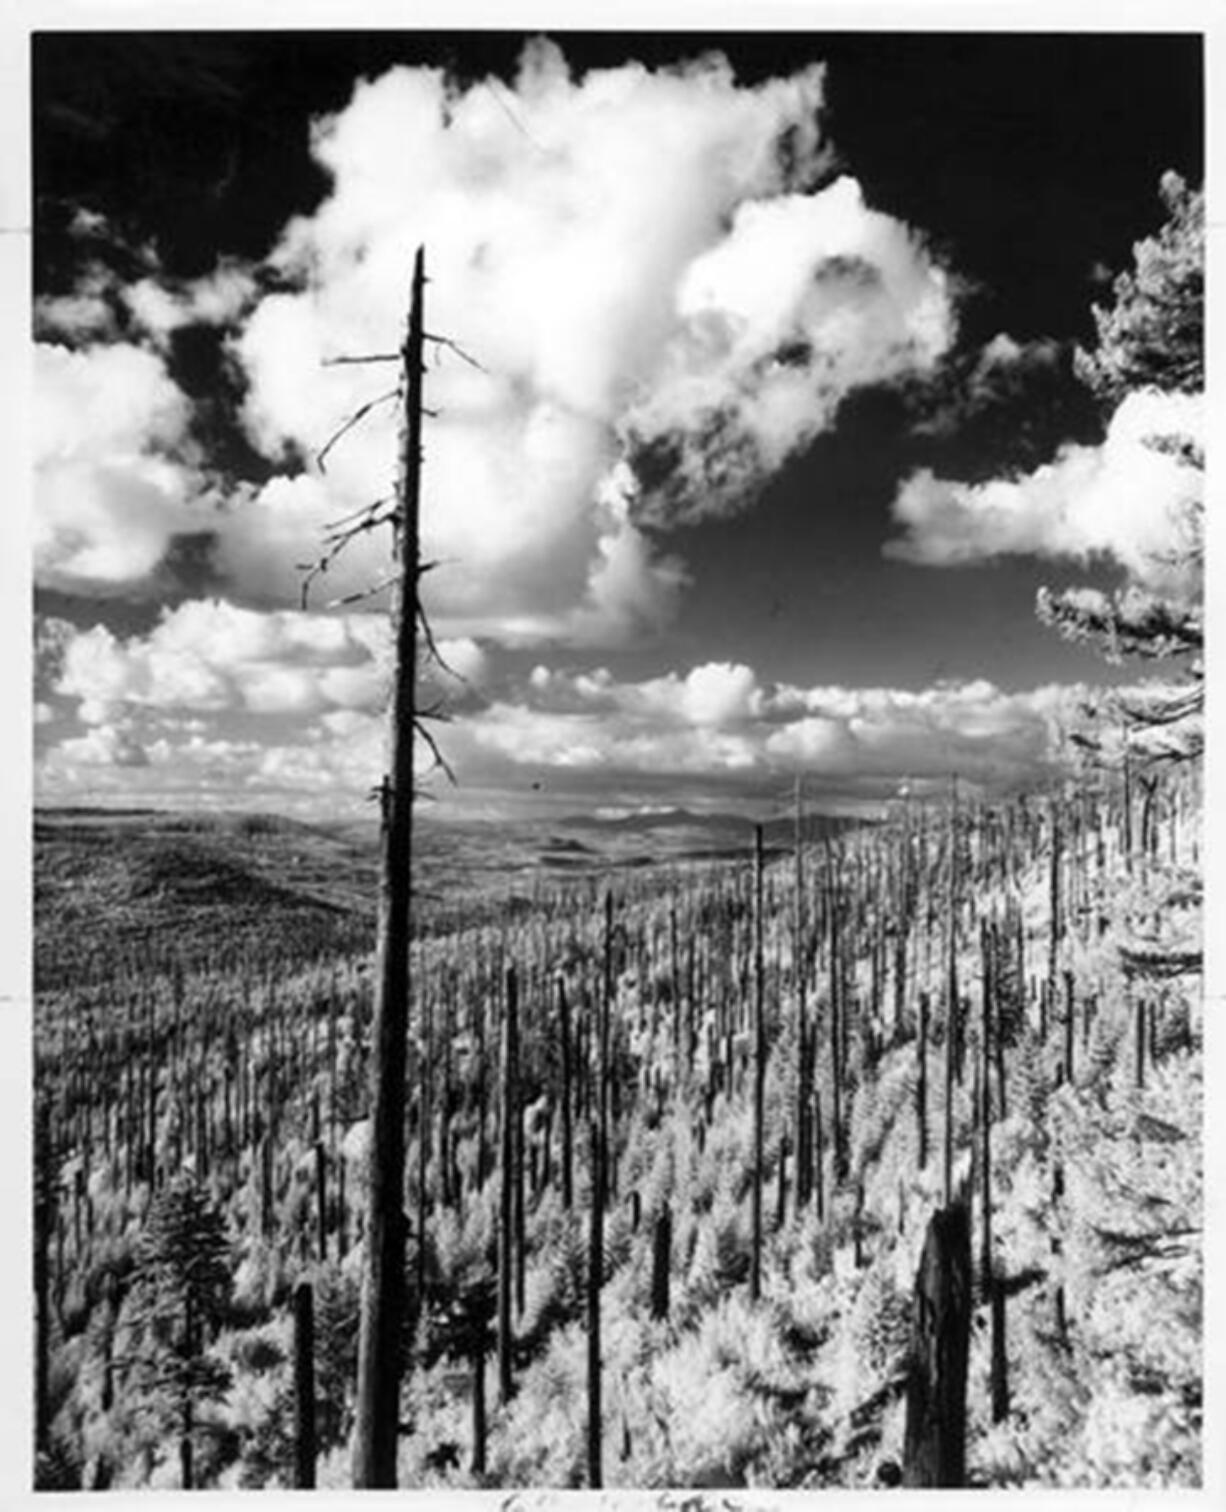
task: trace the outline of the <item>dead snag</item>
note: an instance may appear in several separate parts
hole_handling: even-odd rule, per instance
[[[910,1487],[962,1487],[965,1483],[966,1410],[967,1367],[972,1298],[970,1223],[966,1205],[955,1203],[935,1212],[930,1222],[915,1285],[907,1392],[903,1484]]]

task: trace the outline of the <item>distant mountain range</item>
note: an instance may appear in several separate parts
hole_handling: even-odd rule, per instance
[[[731,845],[746,848],[752,846],[756,821],[743,815],[726,812],[701,813],[679,807],[645,809],[616,814],[576,814],[568,816],[555,826],[610,834],[680,832],[703,838],[714,848],[724,849]],[[843,833],[863,824],[863,820],[825,814],[807,813],[802,818],[802,834],[805,841],[810,842]],[[764,842],[767,846],[793,845],[795,832],[792,816],[782,816],[763,822]]]
[[[154,950],[171,935],[192,940],[203,958],[248,939],[294,951],[368,947],[372,940],[378,882],[378,828],[376,818],[317,823],[260,813],[191,813],[148,809],[38,808],[34,815],[35,935],[39,986],[48,988],[82,970],[81,956],[93,956],[102,971],[111,955]],[[640,811],[573,814],[548,821],[441,821],[424,814],[415,836],[415,887],[427,906],[477,900],[497,910],[501,900],[527,896],[537,884],[624,870],[749,860],[753,849],[754,821],[733,813],[654,808]],[[779,817],[763,826],[768,857],[791,854],[794,833],[791,818]],[[811,843],[854,827],[857,821],[815,813],[804,818],[804,838]]]

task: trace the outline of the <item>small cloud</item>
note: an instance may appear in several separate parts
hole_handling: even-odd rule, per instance
[[[1168,556],[1180,542],[1180,530],[1191,499],[1199,492],[1199,475],[1147,443],[1155,433],[1186,433],[1198,438],[1202,425],[1200,400],[1193,396],[1138,391],[1127,396],[1110,422],[1106,438],[1099,447],[1066,445],[1053,461],[1020,478],[969,484],[941,478],[924,468],[905,480],[893,504],[893,517],[906,533],[885,545],[885,555],[921,565],[954,566],[985,562],[1008,554],[1085,561],[1098,557],[1116,562],[1140,583],[1169,585],[1181,575]]]
[[[85,735],[63,740],[54,749],[53,758],[58,764],[93,766],[112,766],[126,768],[143,768],[149,766],[149,755],[130,733],[117,726],[101,724],[90,729]]]

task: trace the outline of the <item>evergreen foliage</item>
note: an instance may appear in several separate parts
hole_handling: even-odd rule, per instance
[[[1182,683],[1151,685],[1113,700],[1113,712],[1126,728],[1139,733],[1138,750],[1152,757],[1185,759],[1201,752],[1203,613],[1201,602],[1203,567],[1202,477],[1205,459],[1199,438],[1177,430],[1154,433],[1145,444],[1175,459],[1187,476],[1186,492],[1166,556],[1153,562],[1154,587],[1132,582],[1112,592],[1089,588],[1039,591],[1035,608],[1040,620],[1068,639],[1094,644],[1110,661],[1183,659]],[[1158,232],[1134,246],[1134,268],[1115,279],[1113,304],[1093,309],[1098,341],[1093,350],[1077,352],[1077,371],[1099,402],[1110,411],[1132,393],[1153,389],[1163,394],[1198,395],[1204,388],[1204,194],[1170,171],[1163,178],[1160,192],[1168,217]],[[1102,736],[1082,736],[1082,747],[1098,753],[1104,748]]]
[[[184,1488],[192,1486],[193,1435],[201,1405],[222,1400],[231,1379],[230,1369],[210,1349],[231,1293],[230,1249],[223,1218],[194,1177],[183,1174],[156,1196],[140,1245],[135,1281],[135,1298],[128,1322],[137,1330],[139,1342],[130,1363],[148,1409],[178,1426]]]

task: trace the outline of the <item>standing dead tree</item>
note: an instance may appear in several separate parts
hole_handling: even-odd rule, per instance
[[[750,1280],[750,1297],[756,1302],[761,1298],[761,1258],[763,1230],[764,1130],[766,1044],[765,1035],[763,925],[763,879],[764,867],[763,828],[758,824],[755,829],[753,916],[754,1017],[753,1022],[754,1072],[753,1091],[753,1117],[754,1139],[752,1205],[752,1250]]]
[[[428,744],[437,765],[449,770],[424,722],[438,711],[419,707],[417,684],[419,650],[439,658],[421,600],[421,581],[431,564],[422,562],[420,536],[424,347],[427,341],[457,350],[453,343],[423,330],[424,249],[415,255],[406,337],[398,353],[333,359],[337,363],[399,363],[401,386],[356,410],[322,450],[319,462],[343,435],[383,401],[403,399],[399,485],[394,500],[380,500],[333,525],[322,558],[307,570],[303,588],[304,603],[310,586],[356,537],[388,524],[392,525],[395,571],[388,581],[334,602],[329,608],[354,602],[390,586],[394,653],[389,719],[388,770],[381,783],[381,856],[370,1076],[371,1138],[367,1182],[353,1474],[357,1488],[395,1487],[403,1343],[408,1306],[405,1272],[406,1227],[404,1208],[407,1038],[409,1026],[414,777],[416,739]]]
[[[358,1384],[353,1477],[356,1488],[395,1487],[403,1333],[406,1310],[404,1191],[406,1066],[410,976],[412,816],[414,746],[417,727],[416,672],[421,567],[419,522],[421,453],[424,254],[419,248],[415,260],[408,328],[402,353],[405,393],[400,491],[395,527],[399,572],[392,608],[395,654],[389,737],[389,774],[382,783],[382,842],[371,1076],[371,1130],[359,1339]]]

